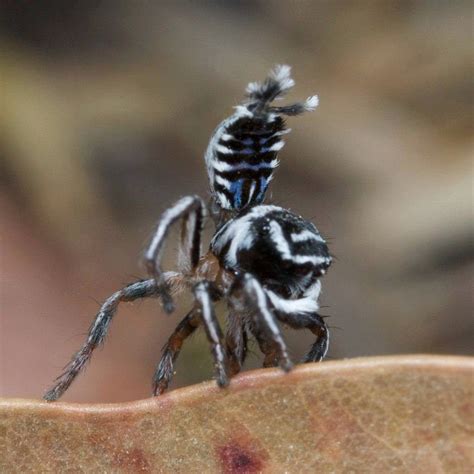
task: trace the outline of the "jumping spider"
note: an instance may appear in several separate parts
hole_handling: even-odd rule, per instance
[[[273,101],[282,97],[294,84],[288,66],[277,66],[262,83],[249,83],[246,100],[235,108],[235,113],[220,124],[212,135],[205,157],[210,181],[211,201],[207,207],[199,196],[184,197],[163,213],[145,254],[145,262],[150,278],[132,283],[110,296],[102,306],[89,330],[87,340],[43,398],[50,401],[58,399],[66,390],[91,357],[93,350],[103,342],[119,303],[147,297],[159,297],[167,314],[174,310],[172,297],[186,288],[192,291],[195,301],[194,306],[179,324],[164,346],[162,356],[153,378],[153,395],[161,394],[166,390],[173,375],[173,365],[185,340],[202,324],[206,332],[214,358],[217,384],[222,387],[228,385],[230,378],[240,371],[246,357],[248,333],[255,337],[264,356],[264,367],[279,365],[287,372],[293,367],[277,321],[296,329],[307,328],[317,337],[303,362],[321,361],[328,350],[329,337],[328,328],[318,312],[318,299],[321,287],[320,280],[332,262],[327,245],[313,224],[281,207],[262,204],[269,183],[278,164],[277,153],[283,146],[282,136],[288,132],[282,116],[299,114],[316,108],[317,96],[310,97],[305,102],[279,107],[271,106]],[[162,272],[161,263],[164,244],[171,226],[182,219],[178,272]],[[201,236],[204,220],[208,214],[214,219],[216,230],[207,253],[201,254]],[[214,312],[213,303],[223,298],[228,304],[228,328],[224,337]]]

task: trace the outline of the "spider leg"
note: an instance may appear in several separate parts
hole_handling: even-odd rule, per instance
[[[107,299],[101,307],[96,317],[89,330],[87,339],[79,351],[75,354],[70,362],[66,366],[63,372],[55,381],[55,385],[45,393],[44,399],[48,401],[53,401],[58,399],[69,387],[73,381],[92,356],[93,350],[103,342],[106,336],[113,317],[117,310],[118,306],[121,302],[130,302],[142,298],[159,296],[159,289],[154,279],[141,280],[130,284],[116,292]],[[172,285],[174,290],[179,284],[178,274],[169,272],[164,275],[165,280]]]
[[[224,348],[222,343],[223,339],[223,335],[215,314],[213,306],[213,295],[212,294],[214,289],[209,281],[201,281],[194,286],[194,295],[196,299],[196,305],[206,332],[207,337],[210,343],[215,365],[217,384],[221,387],[229,385],[229,378],[227,372],[227,363]]]
[[[275,367],[279,365],[279,353],[277,344],[266,336],[263,331],[258,329],[254,324],[250,329],[252,334],[255,338],[258,344],[260,350],[264,355],[264,359],[262,365],[263,368]]]
[[[316,340],[302,361],[306,363],[311,362],[319,362],[325,357],[329,347],[329,330],[323,318],[317,312],[290,312],[276,311],[277,318],[283,323],[295,329],[308,329],[316,336]]]
[[[281,332],[269,303],[266,292],[256,278],[248,273],[237,279],[231,291],[233,293],[242,289],[247,306],[251,311],[254,321],[254,332],[261,349],[265,356],[264,366],[273,366],[275,360],[279,360],[279,364],[283,370],[288,371],[292,369],[293,365],[290,359],[286,345]]]
[[[315,334],[317,338],[315,342],[312,346],[310,350],[306,355],[303,360],[304,363],[315,362],[319,362],[323,360],[326,355],[328,351],[329,345],[329,330],[326,324],[320,315],[316,314],[318,321],[315,321],[315,325],[309,328]]]
[[[225,339],[226,347],[226,351],[229,367],[229,374],[231,377],[239,373],[245,360],[247,353],[247,344],[248,340],[245,320],[239,312],[231,310],[228,319],[228,328]]]
[[[269,107],[269,111],[280,114],[291,116],[299,115],[305,112],[309,111],[313,111],[318,105],[318,96],[311,96],[304,102],[299,102],[292,104],[284,106],[279,106]]]
[[[164,212],[157,226],[150,243],[145,252],[144,258],[146,267],[149,275],[155,279],[158,285],[160,294],[164,309],[168,313],[172,313],[174,306],[169,290],[166,283],[163,279],[163,272],[160,265],[165,241],[171,226],[180,218],[184,218],[183,227],[181,235],[180,259],[182,264],[188,264],[193,269],[197,266],[200,256],[201,235],[204,215],[205,206],[202,200],[197,196],[188,196],[181,199],[170,208]],[[186,260],[182,257],[187,254]]]
[[[161,359],[154,374],[152,383],[154,395],[162,394],[167,388],[173,376],[174,363],[178,356],[185,340],[198,328],[201,323],[201,319],[197,311],[193,309],[183,318],[175,330],[169,338],[163,349]]]

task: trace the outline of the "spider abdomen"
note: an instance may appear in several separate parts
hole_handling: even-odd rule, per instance
[[[262,283],[281,294],[296,296],[303,294],[327,269],[332,262],[326,243],[313,224],[283,208],[269,205],[261,205],[242,212],[222,227],[211,242],[211,250],[219,260],[222,266],[233,271],[250,273],[257,277]]]
[[[246,88],[247,98],[241,105],[236,106],[234,114],[222,122],[216,129],[211,137],[205,156],[212,194],[218,207],[225,210],[240,210],[252,205],[257,205],[263,202],[267,188],[273,176],[273,172],[278,165],[277,153],[284,147],[283,135],[290,131],[285,126],[283,116],[295,116],[314,109],[318,103],[317,96],[311,96],[306,101],[278,107],[271,105],[274,100],[281,99],[295,84],[290,75],[290,66],[281,65],[274,68],[263,82],[251,82]]]
[[[282,118],[273,114],[255,115],[243,107],[236,114],[221,124],[216,130],[206,153],[206,158],[209,171],[212,176],[211,184],[222,209],[241,209],[251,204],[258,204],[263,201],[268,185],[272,178],[273,172],[278,165],[277,152],[283,148],[284,144],[282,137],[287,131]]]

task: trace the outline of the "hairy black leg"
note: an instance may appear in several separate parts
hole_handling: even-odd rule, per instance
[[[193,308],[181,321],[175,330],[169,338],[163,349],[161,359],[154,374],[152,386],[154,395],[162,394],[167,388],[173,376],[174,364],[180,352],[184,342],[201,324],[201,319],[197,311]]]
[[[228,316],[228,326],[225,339],[226,351],[229,367],[229,374],[231,377],[240,372],[247,354],[247,343],[248,341],[246,327],[244,319],[240,313],[231,309]]]
[[[163,272],[161,268],[161,259],[165,241],[171,226],[180,218],[184,218],[183,228],[181,236],[181,245],[182,253],[189,253],[189,264],[193,269],[197,266],[200,256],[200,245],[205,205],[199,196],[188,196],[181,199],[170,208],[164,212],[157,226],[153,236],[144,256],[146,267],[148,272],[156,281],[159,287],[160,294],[164,308],[167,313],[171,313],[174,309],[174,305],[167,285],[163,278]]]
[[[206,281],[201,281],[194,288],[194,295],[196,299],[196,307],[202,319],[208,340],[209,340],[215,364],[216,377],[218,385],[222,387],[229,385],[229,379],[227,373],[227,365],[223,343],[223,335],[215,314],[213,306],[213,296],[212,298],[213,289],[210,282]]]
[[[271,112],[284,115],[291,116],[299,115],[305,112],[312,111],[316,108],[318,104],[318,100],[317,96],[313,96],[308,98],[305,102],[298,102],[293,104],[277,107],[279,106],[270,107],[267,109]]]
[[[286,313],[278,311],[276,314],[279,320],[284,323],[295,329],[300,329],[305,328],[310,330],[316,336],[316,340],[303,360],[304,363],[313,362],[319,362],[324,358],[328,350],[329,344],[329,330],[323,318],[318,314],[314,312],[310,313]]]
[[[154,278],[130,284],[115,293],[107,299],[100,309],[94,321],[89,330],[88,336],[86,341],[65,368],[63,373],[56,379],[55,384],[44,396],[44,400],[51,401],[57,400],[68,388],[79,373],[84,367],[91,357],[94,349],[103,342],[107,334],[112,319],[117,310],[119,303],[124,302],[130,302],[142,298],[158,296],[159,292]]]
[[[293,365],[289,356],[288,351],[281,332],[269,303],[265,291],[256,278],[247,273],[237,278],[231,291],[234,296],[242,290],[246,305],[254,319],[254,328],[257,339],[261,341],[260,347],[268,351],[267,347],[273,347],[276,351],[276,355],[272,359],[278,359],[280,366],[286,371],[292,370]],[[271,339],[268,343],[263,343],[266,339]]]

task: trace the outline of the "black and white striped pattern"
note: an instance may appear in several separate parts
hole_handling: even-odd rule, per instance
[[[277,154],[284,146],[283,136],[290,131],[285,125],[282,115],[296,115],[313,110],[318,104],[317,96],[309,97],[305,102],[292,104],[288,106],[274,107],[270,105],[272,101],[283,97],[294,85],[289,66],[276,66],[263,83],[253,82],[246,87],[247,98],[244,103],[235,107],[235,113],[220,124],[214,132],[209,143],[205,156],[212,193],[219,206],[227,210],[239,210],[262,202],[274,171],[278,164]]]
[[[326,243],[313,224],[283,208],[270,205],[259,205],[243,211],[236,217],[225,224],[214,237],[211,243],[211,250],[219,258],[221,265],[231,270],[239,272],[247,272],[253,275],[270,290],[269,297],[277,305],[279,296],[298,298],[305,295],[312,300],[317,300],[320,289],[318,278],[324,274],[332,262]],[[275,294],[274,299],[271,295],[272,290]],[[306,303],[302,302],[302,309]]]

